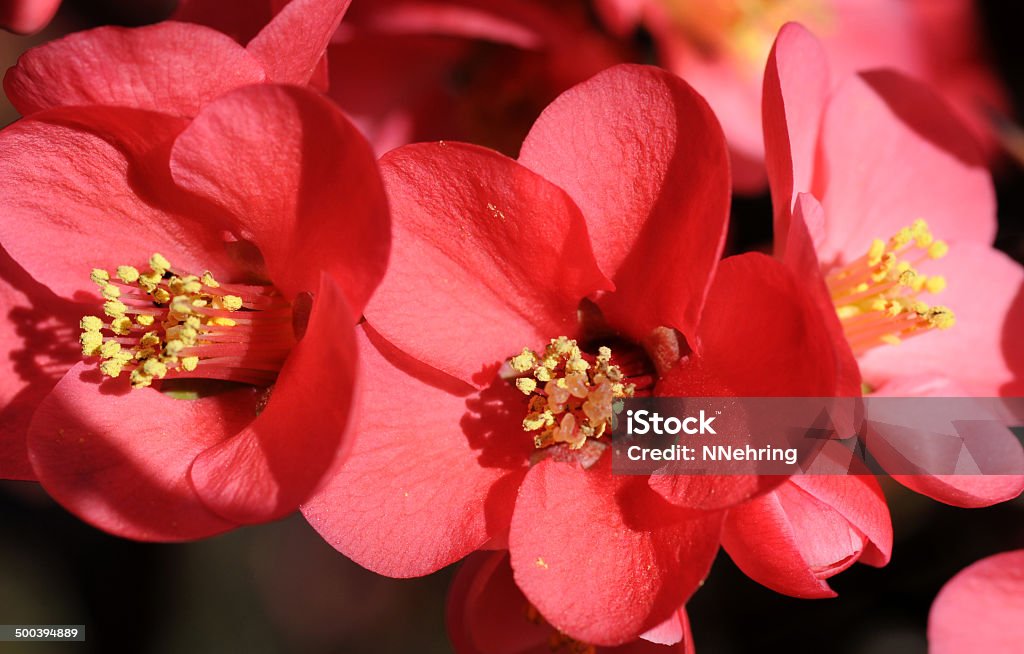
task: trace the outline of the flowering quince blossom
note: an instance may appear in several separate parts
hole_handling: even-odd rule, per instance
[[[43,107],[0,132],[0,231],[4,340],[2,476],[38,480],[57,501],[89,523],[118,535],[145,540],[187,540],[286,515],[307,497],[343,449],[357,370],[353,326],[386,267],[390,225],[382,182],[368,143],[334,105],[318,94],[296,86],[258,84],[232,90],[201,105],[193,119],[181,118],[188,109],[166,113],[116,104],[104,105]],[[26,96],[76,100],[92,90],[57,76],[52,84]],[[194,102],[186,87],[164,89],[150,79],[145,86],[160,106]],[[26,58],[37,63],[53,51]],[[200,96],[208,79],[196,78]],[[81,354],[68,356],[77,343]]]
[[[31,34],[42,30],[52,19],[60,6],[61,0],[0,0],[0,27],[19,34]]]
[[[891,71],[872,71],[849,76],[833,86],[824,50],[816,39],[798,24],[782,28],[766,69],[763,116],[769,178],[774,208],[775,253],[802,277],[819,280],[812,285],[837,341],[845,338],[850,347],[840,348],[843,395],[855,395],[862,380],[875,394],[897,396],[1015,396],[1024,392],[1024,340],[1014,326],[1024,315],[1024,269],[992,247],[996,226],[992,181],[973,139],[941,99],[913,80]],[[985,506],[1018,496],[1024,486],[1021,476],[918,476],[895,476],[914,490],[958,506]]]
[[[446,621],[450,640],[456,654],[498,654],[509,651],[524,654],[550,654],[555,651],[570,654],[691,654],[695,651],[685,610],[680,609],[663,624],[644,634],[642,638],[615,647],[598,647],[577,641],[553,628],[530,603],[515,584],[507,551],[487,551],[471,554],[459,568],[449,592]]]
[[[1024,549],[988,557],[964,569],[942,588],[931,609],[928,625],[929,651],[933,654],[961,654],[981,651],[992,654],[1009,654],[1019,652],[1024,638]]]
[[[757,109],[760,105],[761,73],[777,32],[786,21],[802,22],[822,38],[823,45],[836,70],[844,74],[882,66],[895,68],[932,84],[983,141],[990,155],[995,153],[996,145],[985,110],[1006,108],[1005,93],[984,62],[982,45],[978,41],[978,22],[972,0],[798,0],[770,1],[710,0],[704,3],[685,0],[595,0],[595,6],[612,31],[626,36],[642,24],[652,33],[662,64],[691,83],[707,99],[722,122],[733,153],[735,183],[740,190],[758,190],[764,186],[764,146],[758,126]]]
[[[359,347],[365,375],[355,448],[346,463],[302,508],[307,520],[336,548],[366,568],[402,578],[430,573],[482,547],[508,547],[517,585],[546,621],[573,639],[600,646],[631,641],[674,615],[704,577],[718,548],[723,511],[781,482],[756,476],[672,478],[675,482],[655,484],[655,477],[613,475],[604,444],[613,398],[628,395],[827,395],[835,391],[834,346],[814,303],[783,264],[757,253],[720,260],[729,204],[728,155],[720,129],[706,104],[682,80],[656,68],[624,65],[610,69],[563,94],[543,112],[526,139],[518,162],[481,147],[448,142],[403,146],[382,157],[381,165],[394,221],[394,251],[385,277],[367,308]]]

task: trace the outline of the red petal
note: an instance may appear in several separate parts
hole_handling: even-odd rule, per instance
[[[508,528],[513,502],[534,444],[521,428],[526,400],[505,382],[474,395],[471,388],[408,357],[371,331],[369,337],[360,330],[359,344],[362,398],[353,432],[357,435],[351,455],[302,508],[306,519],[331,545],[364,567],[388,576],[407,577],[429,574],[465,556]]]
[[[874,238],[886,239],[918,218],[926,219],[938,239],[992,244],[996,227],[994,190],[987,166],[972,136],[937,96],[924,86],[892,71],[876,71],[849,78],[837,89],[830,102],[822,124],[821,149],[822,187],[813,189],[825,208],[828,238],[820,257],[828,263],[837,255],[847,262],[864,254]]]
[[[811,190],[820,123],[830,85],[827,57],[819,41],[802,26],[796,23],[788,23],[780,30],[767,62],[762,99],[762,120],[764,133],[765,161],[770,184],[774,214],[774,234],[782,236],[776,240],[776,256],[784,257],[785,235],[790,232],[789,222],[798,193]]]
[[[81,298],[98,302],[98,294],[88,275],[92,266],[107,269],[121,264],[139,265],[159,251],[178,268],[202,272],[208,269],[220,278],[232,266],[223,246],[220,230],[196,206],[173,189],[166,170],[167,148],[185,122],[168,116],[124,108],[57,108],[20,121],[0,131],[0,177],[5,185],[0,197],[0,240],[13,259],[34,278],[67,299],[79,291],[87,291]]]
[[[496,366],[525,347],[539,347],[558,335],[574,336],[576,329],[576,311],[581,298],[608,285],[594,263],[583,218],[571,200],[560,189],[505,156],[473,145],[443,143],[406,146],[387,154],[381,162],[394,222],[394,251],[387,274],[365,314],[382,335],[409,355],[468,382],[489,383]]]
[[[765,255],[753,253],[726,258],[721,264],[705,305],[698,334],[703,349],[684,359],[657,384],[655,392],[659,396],[690,397],[823,397],[835,394],[838,380],[834,342],[826,327],[821,309],[781,263]],[[682,506],[707,510],[726,508],[770,489],[783,481],[782,477],[749,475],[711,476],[653,475],[649,484],[671,502]]]
[[[967,508],[977,508],[986,507],[1016,498],[1024,491],[1024,475],[968,474],[942,475],[894,475],[893,479],[916,492],[941,502],[955,506]],[[921,376],[910,376],[894,379],[875,390],[875,395],[893,397],[970,397],[970,393],[958,384],[932,374]],[[1015,435],[1007,429],[1001,431],[999,440],[986,443],[990,453],[1002,452],[1001,462],[1011,469],[1024,469],[1024,451]],[[906,457],[914,451],[911,447],[895,447],[895,452],[882,449],[886,442],[875,440],[873,455],[885,466],[888,456],[894,455],[901,469],[906,469],[914,460],[908,462]],[[928,466],[926,460],[921,468]]]
[[[305,334],[289,355],[273,389],[266,407],[255,421],[232,438],[218,443],[197,456],[190,472],[196,491],[207,505],[219,514],[237,522],[254,523],[275,519],[292,512],[310,495],[341,452],[349,421],[356,376],[356,344],[352,327],[354,320],[340,290],[329,276],[323,275],[316,295]]]
[[[862,557],[874,565],[885,565],[891,553],[892,529],[884,497],[876,481],[870,476],[799,475],[767,495],[757,498],[730,511],[726,520],[722,538],[723,545],[735,563],[751,578],[780,593],[807,598],[836,596],[824,580],[844,570]]]
[[[269,80],[277,83],[303,85],[310,81],[351,0],[292,0],[248,43],[247,51],[260,61],[267,72]]]
[[[318,288],[321,269],[333,274],[357,316],[385,269],[388,247],[388,214],[383,188],[372,151],[359,133],[334,105],[318,94],[300,88],[264,85],[239,89],[209,104],[179,137],[171,154],[171,168],[175,182],[226,209],[232,216],[240,232],[259,247],[274,285],[288,296]]]
[[[833,345],[836,360],[838,381],[835,395],[843,397],[856,397],[862,394],[862,380],[859,366],[844,332],[822,272],[812,234],[818,233],[824,221],[823,209],[811,194],[799,193],[796,199],[791,219],[781,224],[777,222],[776,227],[785,227],[789,232],[775,232],[781,237],[776,243],[776,253],[797,279],[804,280],[805,287],[813,302],[817,307]]]
[[[609,455],[586,471],[575,465],[546,459],[533,467],[521,487],[513,517],[510,539],[511,560],[518,586],[553,626],[576,639],[599,645],[616,645],[632,640],[670,617],[692,594],[707,573],[718,548],[720,514],[685,514],[667,505],[649,491],[641,478],[612,476]]]
[[[692,339],[696,330],[697,319],[724,243],[729,207],[730,181],[725,141],[714,115],[700,96],[673,74],[651,67],[621,65],[604,72],[562,94],[540,116],[523,145],[520,161],[564,189],[576,202],[586,218],[595,253],[602,270],[615,283],[616,291],[600,302],[615,325],[639,340],[658,326],[673,326]]]
[[[530,603],[515,584],[507,552],[477,552],[468,557],[460,567],[453,581],[448,600],[447,619],[448,632],[456,654],[549,654],[562,650],[553,648],[551,639],[560,634],[540,616],[530,611]],[[638,640],[620,646],[595,648],[595,654],[694,654],[685,611],[679,610],[672,617],[670,630],[675,630],[684,641],[674,640],[670,646]],[[564,651],[576,651],[572,645],[586,646],[582,642],[565,645]]]
[[[47,289],[33,280],[0,249],[0,381],[0,479],[34,480],[35,476],[28,461],[25,441],[31,419],[38,405],[70,366],[82,358],[77,343],[78,321],[86,312],[86,308],[58,299]]]
[[[158,111],[178,116],[194,116],[206,102],[236,87],[263,82],[266,76],[258,61],[227,36],[205,27],[189,24],[165,22],[140,28],[103,27],[73,34],[28,51],[5,76],[4,87],[11,102],[24,115],[59,106],[111,105]]]
[[[56,13],[60,5],[61,0],[6,0],[0,3],[0,27],[21,34],[31,34],[43,29],[50,21]]]
[[[141,540],[170,541],[197,539],[224,531],[236,526],[210,512],[198,498],[188,478],[188,469],[199,452],[239,431],[254,415],[256,394],[249,389],[196,400],[176,400],[153,389],[130,390],[126,378],[102,382],[94,364],[82,363],[73,366],[38,408],[28,434],[28,448],[32,466],[46,491],[67,509],[94,526],[119,536]]]
[[[1012,654],[1020,651],[1020,646],[1024,639],[1024,549],[988,557],[974,564],[959,573],[943,587],[932,606],[928,623],[929,652],[933,654],[961,654],[965,652],[984,652],[988,654]]]

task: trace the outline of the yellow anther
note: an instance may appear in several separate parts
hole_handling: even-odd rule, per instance
[[[186,347],[182,341],[178,339],[169,340],[164,347],[165,354],[169,357],[177,357]]]
[[[519,354],[511,358],[509,363],[513,370],[520,373],[524,373],[529,371],[535,366],[537,361],[536,357],[532,351],[526,348]]]
[[[126,316],[113,319],[110,324],[110,328],[115,334],[124,336],[129,334],[132,328],[132,322],[130,318]]]
[[[861,309],[854,305],[844,305],[837,308],[837,314],[839,315],[840,319],[851,318],[862,313]]]
[[[925,287],[928,292],[934,294],[942,292],[946,287],[946,281],[944,277],[940,275],[928,277]]]
[[[83,356],[94,356],[98,354],[103,343],[103,336],[97,331],[85,331],[80,334],[79,340],[82,347],[82,352]]]
[[[161,342],[161,338],[156,332],[150,331],[142,336],[139,343],[142,348],[148,348],[158,346]]]
[[[205,271],[201,279],[202,284],[210,288],[217,288],[221,286],[214,278],[212,274],[208,271]]]
[[[222,298],[223,307],[230,311],[236,311],[242,308],[243,303],[242,298],[232,295],[227,295]]]
[[[882,343],[890,345],[899,345],[902,341],[898,336],[891,334],[886,334],[882,336],[881,335],[880,339]]]
[[[525,394],[528,395],[532,394],[537,388],[537,382],[533,379],[526,377],[516,378],[516,385],[519,390]]]
[[[951,328],[955,323],[955,317],[953,313],[948,307],[942,306],[937,306],[930,309],[927,318],[930,325],[938,329],[943,330]]]
[[[105,299],[112,300],[117,299],[121,296],[120,290],[116,285],[108,284],[101,289],[101,294]]]
[[[899,316],[903,311],[903,305],[897,300],[891,301],[887,310],[887,315],[894,317]]]
[[[131,385],[135,388],[142,388],[150,386],[153,380],[152,376],[147,374],[140,368],[136,368],[131,372],[130,377]]]
[[[104,342],[100,348],[100,356],[105,359],[111,358],[121,352],[121,346],[118,342],[111,340]]]
[[[109,282],[110,277],[109,272],[103,269],[93,268],[90,274],[90,279],[102,288]]]
[[[125,315],[126,311],[126,307],[122,302],[115,300],[106,301],[103,306],[105,315],[112,318],[119,318]]]
[[[117,267],[116,272],[117,277],[127,284],[135,283],[139,279],[140,275],[139,271],[135,267],[123,265]]]
[[[910,228],[904,227],[895,234],[889,241],[889,248],[895,251],[903,248],[914,238],[914,234]]]
[[[80,321],[80,328],[86,331],[91,331],[96,332],[102,329],[104,324],[103,320],[95,316],[84,316]]]
[[[154,316],[146,314],[136,316],[136,321],[139,325],[144,326],[150,326],[155,322]]]
[[[159,253],[154,253],[149,260],[150,267],[155,271],[160,271],[162,273],[170,270],[171,266],[169,261]]]
[[[139,286],[148,292],[153,292],[158,287],[161,282],[163,277],[162,272],[156,271],[151,272],[140,275],[138,281]]]
[[[167,365],[156,359],[148,359],[143,365],[143,371],[148,375],[160,379],[164,378],[168,371]]]
[[[534,372],[535,379],[540,382],[547,382],[551,380],[551,372],[549,368],[541,366],[538,366]]]
[[[186,371],[191,372],[195,370],[198,365],[199,361],[199,357],[195,356],[191,356],[189,357],[185,357],[181,359],[181,367]]]
[[[202,289],[202,283],[194,279],[185,282],[183,288],[186,293],[194,294],[199,293]]]
[[[885,251],[885,243],[880,239],[874,239],[868,251],[868,258],[867,262],[869,266],[875,266],[880,262]]]
[[[100,371],[105,375],[112,378],[117,378],[121,373],[124,366],[123,362],[115,358],[116,359],[110,359],[103,361],[100,365]]]
[[[945,242],[940,240],[941,241],[934,241],[928,248],[927,252],[929,257],[933,259],[939,259],[945,256],[948,252],[948,246]]]

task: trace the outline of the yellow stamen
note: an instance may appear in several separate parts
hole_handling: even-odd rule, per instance
[[[540,354],[527,349],[509,360],[510,367],[520,375],[515,382],[518,389],[531,398],[523,425],[525,431],[533,434],[535,446],[540,449],[564,442],[572,449],[581,449],[588,438],[599,438],[607,431],[612,419],[612,404],[614,399],[633,395],[634,386],[621,383],[623,376],[620,369],[611,363],[611,349],[601,347],[593,363],[586,360],[575,341],[563,336],[552,340]]]
[[[931,307],[919,299],[919,293],[926,292],[934,294],[943,291],[947,283],[942,275],[924,276],[914,267],[920,262],[945,256],[949,246],[943,241],[935,240],[925,220],[916,219],[910,227],[903,228],[886,241],[874,239],[864,256],[828,275],[827,282],[846,336],[856,355],[881,344],[896,345],[909,337],[935,329],[949,329],[955,322],[954,314],[946,307]]]

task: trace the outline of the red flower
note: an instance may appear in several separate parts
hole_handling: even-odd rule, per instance
[[[895,72],[876,71],[845,77],[833,88],[823,51],[815,38],[800,26],[792,23],[781,30],[766,71],[763,113],[767,161],[775,215],[776,253],[797,274],[809,280],[837,343],[846,340],[850,347],[841,349],[844,394],[857,395],[862,378],[873,394],[900,396],[1015,396],[1024,391],[1024,342],[1013,327],[1024,313],[1024,269],[992,246],[996,228],[994,194],[985,162],[968,133],[943,101],[923,86]],[[984,506],[1017,496],[1024,487],[1022,476],[920,476],[898,476],[905,485],[939,500],[962,506]],[[1024,453],[1008,429],[1003,436],[1020,457],[1017,468],[1024,466]]]
[[[0,0],[0,28],[6,29],[19,34],[30,34],[42,30],[51,20],[58,10],[61,0]]]
[[[521,654],[549,654],[553,652],[573,654],[691,654],[695,651],[685,610],[681,609],[665,622],[636,640],[614,647],[598,647],[573,639],[549,625],[516,586],[507,551],[475,552],[461,565],[454,579],[449,595],[447,611],[448,632],[455,654],[499,654],[510,652]]]
[[[613,395],[630,392],[705,395],[812,395],[832,392],[835,376],[831,343],[814,305],[782,265],[760,254],[732,257],[718,265],[726,224],[730,185],[723,137],[707,105],[678,78],[654,68],[621,65],[567,92],[546,109],[527,137],[518,162],[479,147],[447,142],[400,147],[380,160],[395,222],[394,253],[385,278],[368,308],[359,351],[367,371],[358,428],[361,436],[346,464],[303,509],[308,521],[336,548],[371,570],[394,576],[426,575],[489,543],[508,547],[517,585],[548,622],[573,638],[603,646],[625,643],[674,615],[704,576],[718,547],[721,513],[692,511],[725,507],[765,490],[760,478],[697,479],[654,489],[647,477],[614,476],[600,438]]]
[[[286,515],[308,496],[341,450],[353,392],[356,356],[352,326],[384,271],[388,246],[388,219],[381,181],[369,145],[330,102],[299,87],[259,85],[234,90],[205,104],[192,121],[164,113],[120,106],[58,107],[39,111],[0,132],[0,241],[11,259],[3,258],[4,373],[3,474],[25,479],[34,475],[56,500],[90,523],[116,534],[144,540],[186,540]],[[67,351],[79,340],[86,360],[75,363]],[[154,96],[178,97],[184,87],[162,93],[149,81]],[[201,379],[243,384],[202,384]]]
[[[1024,549],[988,557],[970,566],[959,573],[943,587],[932,606],[928,623],[929,651],[933,654],[960,654],[983,651],[989,654],[1010,654],[1018,652],[1024,639]]]

